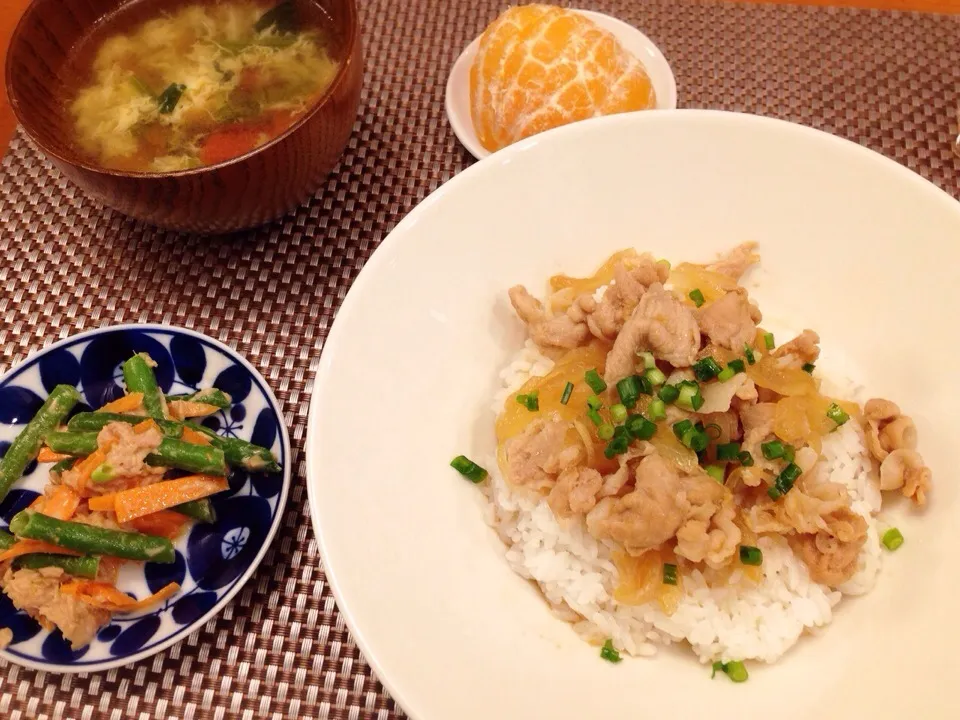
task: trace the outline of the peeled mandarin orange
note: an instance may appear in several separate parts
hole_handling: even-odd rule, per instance
[[[653,108],[657,100],[650,79],[640,61],[621,46],[613,35],[580,13],[546,5],[525,5],[506,10],[484,31],[470,74],[471,117],[479,140],[486,149],[494,151],[529,136],[565,124],[602,115]]]

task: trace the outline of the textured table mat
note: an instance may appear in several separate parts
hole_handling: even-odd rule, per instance
[[[394,225],[424,197],[472,162],[447,125],[443,111],[443,89],[447,71],[460,51],[502,7],[498,0],[379,0],[362,3],[367,72],[359,120],[341,163],[309,204],[279,222],[249,233],[210,238],[165,233],[136,223],[85,198],[36,153],[21,133],[0,166],[0,372],[49,343],[82,330],[119,322],[161,322],[195,328],[238,348],[265,375],[283,404],[294,447],[295,480],[283,526],[257,574],[224,612],[172,649],[134,666],[97,675],[60,676],[0,665],[0,715],[6,718],[178,718],[395,718],[403,716],[358,652],[326,583],[306,507],[304,441],[313,372],[335,312],[364,262]],[[960,196],[960,160],[951,153],[960,102],[960,17],[661,0],[574,3],[614,14],[642,29],[658,44],[674,67],[682,106],[735,110],[785,118],[842,135],[898,160],[955,196]]]

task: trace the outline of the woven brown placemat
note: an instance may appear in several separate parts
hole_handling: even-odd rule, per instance
[[[304,440],[312,376],[334,314],[360,268],[390,229],[425,196],[473,161],[455,140],[442,112],[445,75],[459,52],[501,8],[500,0],[378,0],[362,3],[367,69],[361,115],[341,163],[309,204],[284,219],[253,232],[214,238],[168,234],[129,220],[90,201],[69,184],[19,134],[0,167],[0,372],[47,344],[82,330],[119,322],[161,322],[195,328],[238,348],[264,374],[283,404],[294,447],[295,480],[283,526],[257,574],[221,615],[168,651],[131,667],[97,675],[57,676],[10,666],[0,667],[0,713],[6,718],[176,718],[395,718],[403,716],[360,655],[339,614],[323,574],[306,503]],[[960,198],[960,160],[951,153],[960,102],[960,17],[778,6],[697,3],[684,0],[584,2],[573,3],[614,14],[644,30],[664,51],[677,76],[681,106],[737,110],[793,120],[852,139],[899,161]]]

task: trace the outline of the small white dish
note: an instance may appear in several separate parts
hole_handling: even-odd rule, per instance
[[[676,81],[670,65],[661,51],[646,35],[624,21],[602,13],[584,10],[576,10],[605,29],[613,33],[624,48],[640,59],[650,78],[657,97],[657,109],[677,109],[677,94]],[[480,38],[476,37],[465,49],[456,60],[449,75],[445,92],[445,108],[448,119],[458,139],[475,158],[483,159],[492,153],[481,145],[474,129],[471,117],[469,92],[470,84],[470,69],[479,47]]]

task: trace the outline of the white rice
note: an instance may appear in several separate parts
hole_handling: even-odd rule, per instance
[[[852,508],[868,521],[868,535],[855,576],[837,590],[811,581],[806,567],[781,537],[763,537],[758,541],[764,557],[762,582],[738,585],[739,573],[734,572],[727,587],[710,588],[699,571],[684,577],[684,594],[676,611],[668,617],[656,602],[640,606],[621,605],[612,598],[617,574],[611,559],[611,548],[590,536],[582,521],[560,524],[544,500],[534,500],[513,492],[497,471],[496,459],[488,459],[490,478],[485,491],[490,501],[488,519],[506,545],[506,560],[520,576],[537,582],[550,606],[563,618],[570,621],[585,639],[595,642],[610,638],[618,649],[633,655],[654,655],[657,646],[686,640],[702,662],[751,659],[773,663],[795,644],[805,631],[813,632],[831,622],[834,608],[844,595],[864,594],[874,587],[881,565],[881,551],[875,515],[880,509],[880,493],[858,424],[851,421],[824,439],[820,469],[822,479],[844,484],[850,494]],[[507,398],[532,376],[546,375],[553,364],[530,340],[501,374],[502,388],[497,394],[492,409],[498,414]],[[834,396],[853,397],[852,388],[829,388]]]

